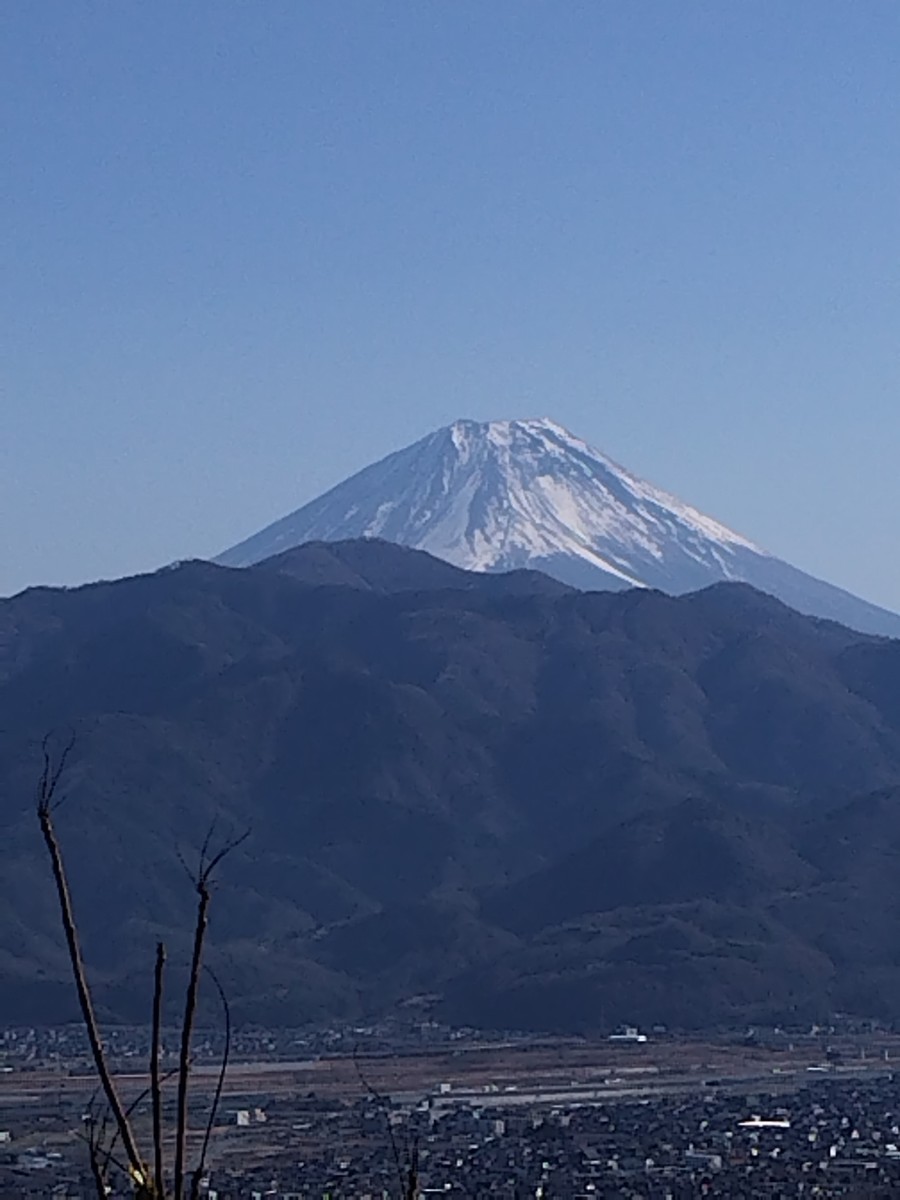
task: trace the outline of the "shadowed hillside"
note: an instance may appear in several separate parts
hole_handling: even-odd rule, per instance
[[[900,644],[804,617],[744,585],[723,585],[676,599],[655,592],[579,593],[533,572],[473,576],[419,552],[369,542],[305,546],[247,570],[190,562],[157,574],[71,590],[35,589],[0,603],[0,977],[3,1020],[54,1019],[71,1015],[67,976],[32,808],[38,741],[48,729],[78,731],[60,819],[86,942],[108,1013],[142,1019],[152,941],[159,930],[177,953],[189,900],[177,854],[197,846],[214,818],[222,829],[252,828],[252,839],[234,855],[216,902],[211,940],[238,1019],[294,1022],[375,1012],[410,994],[433,993],[443,1014],[470,1023],[560,1029],[598,1028],[629,1018],[685,1024],[823,1014],[832,1009],[900,1016]]]

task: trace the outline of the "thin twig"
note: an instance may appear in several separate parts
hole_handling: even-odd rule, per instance
[[[105,1125],[97,1135],[97,1124],[92,1105],[89,1112],[87,1137],[79,1135],[87,1142],[91,1172],[99,1200],[106,1200],[107,1194],[107,1188],[105,1176],[105,1166],[101,1166],[100,1159],[100,1144],[104,1135]]]
[[[387,1099],[380,1093],[364,1074],[358,1056],[358,1047],[354,1047],[353,1058],[358,1077],[364,1088],[380,1106],[383,1115],[387,1126],[390,1144],[397,1174],[401,1197],[406,1194],[407,1188],[399,1148],[394,1134],[393,1127],[390,1117],[390,1111]]]
[[[53,811],[57,810],[64,800],[55,796],[56,792],[68,760],[76,744],[76,736],[72,731],[68,741],[61,751],[55,768],[53,768],[50,750],[51,734],[46,734],[42,740],[42,751],[43,767],[38,792],[38,804],[46,801]]]
[[[136,1184],[132,1169],[113,1154],[118,1137],[118,1132],[114,1130],[109,1146],[104,1149],[103,1144],[106,1136],[108,1121],[105,1113],[98,1132],[96,1119],[92,1114],[88,1120],[89,1136],[77,1135],[88,1145],[92,1172],[95,1183],[104,1198],[108,1195],[107,1175],[110,1165],[115,1167],[128,1178],[132,1186],[137,1186],[134,1200],[157,1200],[156,1195],[148,1190],[143,1184]],[[132,1112],[137,1102],[134,1102],[127,1111],[128,1115]]]
[[[191,1189],[191,1200],[198,1200],[200,1183],[204,1173],[209,1144],[219,1108],[230,1056],[231,1040],[231,1019],[229,1003],[219,980],[214,972],[207,965],[205,969],[219,994],[223,1009],[225,1034],[222,1060],[212,1103],[208,1117],[207,1124],[197,1167],[193,1173]]]
[[[130,1118],[136,1110],[151,1094],[152,1088],[148,1086],[135,1096],[135,1097],[125,1110],[126,1117]],[[174,1068],[161,1077],[161,1085],[165,1084],[176,1075],[176,1069]],[[114,1131],[110,1142],[108,1154],[110,1155],[117,1145],[118,1137],[118,1132]],[[153,1194],[164,1198],[164,1188]],[[106,1160],[108,1165],[109,1159]]]
[[[215,817],[213,817],[201,847],[198,859],[197,878],[203,874],[204,868],[207,858],[208,849],[214,834],[217,821]]]
[[[152,1013],[151,1054],[150,1067],[152,1104],[152,1130],[154,1161],[154,1176],[153,1181],[156,1192],[160,1197],[164,1194],[163,1144],[162,1129],[162,1099],[160,1077],[160,1053],[163,980],[166,953],[164,944],[158,941],[156,951]]]

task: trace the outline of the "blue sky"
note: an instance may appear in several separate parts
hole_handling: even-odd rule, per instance
[[[900,610],[900,471],[900,7],[892,0],[678,0],[403,0],[326,3],[45,0],[0,6],[0,517],[0,595],[37,582],[72,582],[153,568],[174,558],[212,555],[380,456],[457,417],[550,415],[633,469],[805,569]]]

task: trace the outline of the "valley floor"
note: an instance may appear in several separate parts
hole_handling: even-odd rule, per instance
[[[215,1135],[209,1194],[210,1200],[247,1200],[254,1195],[342,1199],[402,1195],[400,1178],[417,1159],[421,1195],[529,1197],[562,1197],[814,1196],[878,1196],[900,1187],[900,1075],[894,1076],[900,1039],[891,1035],[795,1036],[772,1034],[761,1043],[743,1044],[740,1040],[686,1041],[664,1038],[637,1044],[538,1041],[531,1044],[477,1044],[408,1053],[320,1056],[298,1062],[263,1058],[232,1065]],[[84,1148],[77,1136],[80,1115],[94,1090],[93,1079],[76,1064],[31,1062],[0,1073],[0,1128],[11,1136],[0,1144],[0,1196],[88,1197]],[[195,1126],[201,1127],[205,1095],[214,1085],[214,1067],[198,1064]],[[120,1072],[125,1097],[137,1097],[146,1085],[143,1074]]]

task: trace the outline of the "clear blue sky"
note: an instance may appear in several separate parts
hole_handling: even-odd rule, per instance
[[[894,0],[363,0],[190,0],[44,0],[0,5],[0,507],[0,595],[37,582],[72,582],[153,568],[173,558],[212,555],[381,455],[457,417],[550,415],[635,470],[804,568],[900,610],[900,471],[900,5]]]

